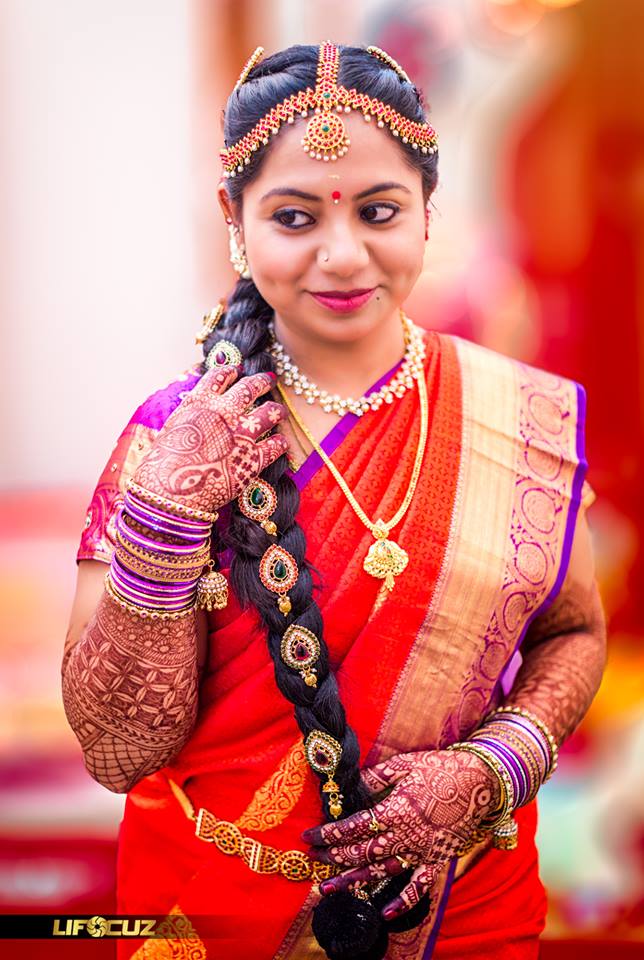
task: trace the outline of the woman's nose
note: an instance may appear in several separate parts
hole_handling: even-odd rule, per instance
[[[369,263],[369,253],[362,239],[347,227],[339,227],[327,235],[318,248],[318,265],[326,273],[349,277],[355,274]]]

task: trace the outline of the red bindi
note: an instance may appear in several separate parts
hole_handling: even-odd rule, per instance
[[[337,204],[341,198],[341,192],[336,190],[332,192],[332,198],[333,202]]]

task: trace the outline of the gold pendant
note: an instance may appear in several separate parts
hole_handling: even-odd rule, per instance
[[[373,533],[377,541],[371,545],[363,564],[363,569],[372,576],[384,580],[384,585],[389,592],[393,589],[396,576],[403,572],[409,561],[408,553],[394,541],[387,538],[389,530],[380,518],[374,525],[376,529]]]

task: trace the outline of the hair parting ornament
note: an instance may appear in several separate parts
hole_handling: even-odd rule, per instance
[[[437,137],[431,124],[412,121],[378,99],[337,84],[340,59],[340,49],[333,43],[325,42],[320,45],[316,85],[314,90],[309,87],[276,104],[242,139],[220,151],[225,177],[234,177],[250,163],[254,153],[269,142],[271,137],[277,134],[284,123],[293,124],[297,115],[305,118],[313,111],[301,142],[303,149],[311,158],[325,162],[335,162],[349,150],[350,140],[340,114],[354,110],[361,111],[366,122],[374,118],[381,129],[387,126],[394,136],[425,154],[437,152]],[[410,82],[409,77],[393,58],[377,47],[368,47],[367,52],[389,65],[403,81]],[[251,70],[261,58],[264,48],[258,47],[248,61],[235,87],[236,90],[246,81]]]

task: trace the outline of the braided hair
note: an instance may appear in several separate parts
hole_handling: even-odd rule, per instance
[[[232,502],[229,526],[219,535],[233,553],[230,574],[231,584],[243,607],[255,606],[266,629],[278,689],[294,706],[295,717],[304,737],[317,728],[341,743],[342,755],[334,775],[343,796],[343,816],[371,806],[372,800],[360,777],[358,741],[346,718],[334,675],[330,670],[321,611],[313,595],[315,570],[306,559],[306,535],[296,520],[300,498],[298,488],[287,472],[287,455],[283,455],[260,474],[276,490],[278,505],[272,516],[280,533],[277,539],[268,535],[258,523],[242,514],[236,501]],[[315,88],[319,47],[299,44],[269,56],[253,67],[244,83],[231,93],[224,112],[224,134],[226,146],[238,141],[276,104],[308,86]],[[269,348],[269,323],[274,313],[251,279],[239,279],[228,299],[222,320],[204,343],[204,356],[222,338],[234,343],[243,355],[243,375],[276,370]],[[339,83],[381,100],[416,122],[425,122],[420,92],[412,83],[402,80],[394,70],[361,48],[341,46]],[[332,943],[322,943],[330,956],[381,957],[382,920],[372,921],[373,937],[364,931],[364,918],[352,915],[353,904],[365,913],[364,903],[349,895],[335,894],[322,901],[328,915],[326,925],[334,928]],[[286,617],[279,611],[273,594],[259,580],[259,561],[272,542],[287,550],[296,560],[300,576],[289,593],[292,609]],[[295,622],[316,634],[322,651],[316,664],[317,687],[304,685],[298,673],[283,663],[279,650],[285,628]],[[428,200],[437,182],[437,154],[424,154],[398,141],[407,163],[421,171],[424,200]],[[231,204],[241,211],[245,186],[256,176],[271,145],[256,152],[248,166],[225,183]],[[329,795],[321,792],[324,819],[330,820]],[[347,927],[353,927],[353,939],[347,929],[337,930],[337,922],[344,913]],[[320,787],[327,777],[320,776]]]

